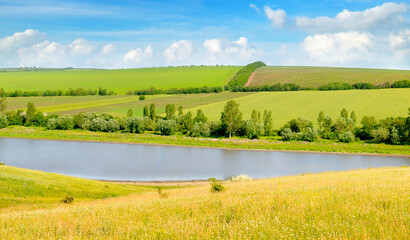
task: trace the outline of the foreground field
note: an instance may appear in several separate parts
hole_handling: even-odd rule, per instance
[[[410,148],[406,145],[369,144],[364,142],[344,143],[338,143],[328,140],[321,140],[317,142],[284,142],[279,140],[278,137],[264,137],[258,140],[253,140],[237,138],[230,139],[222,138],[196,138],[179,135],[169,136],[163,136],[147,132],[142,134],[123,133],[119,132],[112,133],[100,132],[93,132],[81,130],[46,130],[43,128],[12,126],[7,127],[9,128],[0,129],[0,137],[36,139],[63,140],[88,141],[141,144],[152,144],[184,146],[241,149],[266,150],[295,151],[322,152],[337,153],[381,154],[403,156],[410,156]]]
[[[154,189],[150,188],[130,185],[124,185],[107,183],[55,174],[23,169],[0,165],[0,209],[5,207],[30,204],[38,204],[42,205],[51,204],[58,204],[67,196],[75,196],[75,201],[80,201],[105,198],[123,195],[128,195],[134,193],[140,193]]]
[[[168,190],[169,197],[161,199],[157,193],[150,193],[139,195],[65,205],[61,205],[52,209],[29,211],[6,211],[0,214],[0,239],[213,239],[217,238],[230,239],[347,239],[408,239],[410,235],[410,168],[387,168],[286,177],[226,184],[226,192],[211,194],[208,186]]]
[[[385,83],[389,83],[391,84],[397,81],[404,80],[410,80],[410,71],[406,70],[371,69],[359,68],[343,68],[321,67],[263,67],[256,70],[248,82],[246,86],[269,85],[291,83],[298,85],[301,87],[311,87],[315,88],[321,85],[333,82],[342,82],[350,84],[359,83],[370,83],[376,85],[381,85]]]
[[[294,118],[300,117],[304,117],[316,123],[319,112],[324,111],[325,114],[335,119],[340,115],[340,111],[344,108],[350,111],[355,111],[359,123],[363,116],[373,116],[377,119],[387,118],[385,117],[407,116],[408,110],[410,106],[410,89],[382,89],[380,90],[357,90],[335,91],[310,91],[288,92],[264,92],[233,99],[240,104],[239,108],[243,113],[244,119],[248,119],[253,109],[262,111],[265,109],[271,110],[273,114],[273,127],[279,128],[288,121]],[[188,109],[194,112],[198,109],[202,109],[207,116],[212,119],[219,119],[222,110],[227,102],[217,102],[206,105],[200,106]]]
[[[63,89],[74,88],[97,89],[101,87],[113,90],[118,94],[125,94],[127,91],[137,89],[144,89],[152,87],[165,89],[174,88],[201,87],[205,86],[212,87],[225,85],[229,80],[241,67],[235,66],[218,66],[210,67],[204,66],[202,67],[175,67],[153,68],[128,69],[112,70],[101,70],[79,69],[59,71],[18,72],[0,72],[0,86],[7,91],[19,90],[26,91]]]

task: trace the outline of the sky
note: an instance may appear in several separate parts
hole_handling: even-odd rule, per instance
[[[285,1],[251,0],[247,1],[241,0],[163,0],[159,1],[119,0],[115,1],[103,0],[0,0],[0,67],[66,67],[89,68],[130,68],[193,65],[243,65],[260,60],[269,65],[288,66],[320,66],[410,69],[410,1],[390,2],[374,0],[289,0]]]

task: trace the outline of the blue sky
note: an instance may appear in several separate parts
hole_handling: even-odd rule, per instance
[[[304,65],[393,68],[410,69],[410,5],[409,1],[393,2],[363,0],[273,1],[214,0],[208,1],[181,0],[177,1],[77,1],[45,0],[41,1],[25,0],[0,0],[0,67],[36,66],[47,67],[84,67],[117,68],[202,64],[242,65],[257,60],[262,60],[271,65]]]

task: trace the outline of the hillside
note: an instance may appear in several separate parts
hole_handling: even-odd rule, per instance
[[[135,193],[140,193],[153,190],[152,188],[127,185],[114,184],[91,180],[38,171],[5,166],[0,165],[0,209],[6,207],[27,204],[57,204],[68,195],[73,196],[75,201],[99,199],[123,195],[127,195]]]
[[[102,87],[110,90],[114,90],[117,94],[125,94],[128,90],[145,89],[152,87],[166,89],[173,88],[201,87],[206,86],[211,87],[218,86],[222,86],[228,82],[231,78],[241,67],[235,66],[201,66],[199,67],[167,67],[149,68],[129,69],[109,70],[81,69],[49,71],[11,72],[0,72],[0,86],[7,92],[15,90],[29,91],[40,90],[47,90],[75,88],[96,89]]]
[[[157,192],[83,203],[63,204],[55,209],[11,212],[7,211],[0,214],[0,239],[167,239],[270,239],[274,238],[285,239],[407,239],[410,234],[410,188],[408,184],[410,180],[410,167],[386,168],[304,175],[226,184],[226,192],[212,194],[208,185],[164,191],[169,194],[169,198],[160,198]]]
[[[374,85],[381,85],[385,83],[389,83],[391,84],[397,81],[404,80],[410,80],[410,71],[408,70],[369,69],[361,68],[345,68],[323,67],[278,67],[270,66],[268,67],[262,67],[257,69],[248,81],[247,86],[272,85],[280,83],[281,84],[295,84],[307,88],[309,87],[314,88],[328,83],[337,82],[341,82],[350,84],[359,83],[370,83]]]

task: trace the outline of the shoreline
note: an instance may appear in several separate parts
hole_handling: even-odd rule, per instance
[[[297,150],[289,150],[267,149],[243,148],[234,148],[224,147],[208,146],[186,145],[159,143],[153,143],[133,142],[115,141],[93,140],[72,139],[54,138],[42,138],[30,137],[30,135],[25,136],[14,137],[4,136],[0,136],[0,138],[21,139],[41,140],[48,141],[76,142],[102,143],[115,144],[143,145],[152,146],[175,147],[194,148],[217,149],[223,150],[246,151],[263,151],[272,152],[295,153],[322,154],[345,155],[373,156],[392,157],[399,157],[410,158],[410,155],[402,154],[395,154],[375,153],[357,152],[359,153],[345,152],[333,152],[319,151]]]

